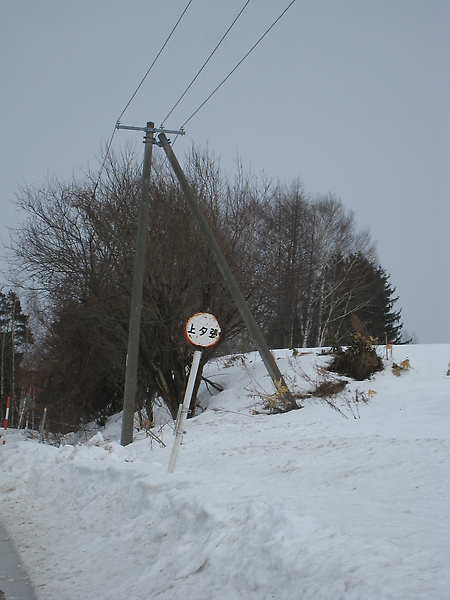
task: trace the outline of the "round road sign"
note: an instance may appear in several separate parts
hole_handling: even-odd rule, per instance
[[[195,347],[204,348],[212,347],[217,344],[220,338],[221,328],[215,316],[209,313],[200,312],[192,316],[187,322],[185,328],[185,335],[189,343]]]

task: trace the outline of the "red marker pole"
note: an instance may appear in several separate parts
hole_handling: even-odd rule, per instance
[[[8,419],[9,415],[10,403],[10,399],[8,396],[7,401],[6,413],[5,417],[4,426],[5,434],[6,434]],[[3,440],[3,444],[5,444],[5,437]]]

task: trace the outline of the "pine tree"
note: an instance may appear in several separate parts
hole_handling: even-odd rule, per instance
[[[378,330],[374,337],[378,337],[379,341],[383,339],[382,335],[384,329],[384,335],[389,342],[398,343],[401,339],[401,334],[403,326],[401,322],[401,309],[397,311],[393,308],[399,297],[394,295],[396,290],[389,281],[390,277],[382,267],[376,268],[376,276],[380,283],[381,290],[377,299],[378,317]]]
[[[11,397],[11,421],[18,409],[17,400],[20,395],[20,379],[18,375],[25,352],[26,345],[32,341],[29,329],[29,318],[23,312],[20,300],[15,291],[10,291],[6,294],[0,291],[0,397],[3,415],[7,397]]]
[[[401,334],[403,326],[401,322],[401,310],[395,310],[394,306],[399,298],[395,294],[395,289],[389,281],[390,277],[381,266],[377,266],[371,261],[358,255],[358,268],[354,270],[358,278],[358,286],[354,287],[358,291],[356,307],[346,317],[340,327],[340,333],[337,337],[342,344],[351,343],[353,336],[357,333],[363,334],[384,343],[386,339],[390,342],[397,343],[401,340]]]

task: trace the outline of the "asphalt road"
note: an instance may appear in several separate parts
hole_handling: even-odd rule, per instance
[[[0,522],[0,600],[37,600],[33,590],[31,582],[21,565],[21,561],[13,542],[9,537],[7,532]]]

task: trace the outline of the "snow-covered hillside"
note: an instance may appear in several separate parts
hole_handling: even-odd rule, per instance
[[[309,600],[434,600],[450,598],[450,404],[450,345],[394,347],[393,358],[398,364],[408,357],[411,368],[394,377],[390,364],[370,381],[352,382],[335,402],[335,410],[322,399],[305,399],[303,409],[280,415],[261,414],[261,397],[274,391],[257,354],[218,360],[208,367],[207,377],[225,387],[212,397],[205,387],[200,396],[206,411],[188,422],[175,473],[166,474],[173,438],[170,426],[154,430],[167,446],[163,447],[143,431],[136,434],[134,444],[123,448],[119,445],[120,415],[88,441],[55,447],[24,439],[23,434],[7,430],[5,445],[0,447],[0,518],[13,537],[41,600],[179,599],[208,600],[294,599]],[[310,389],[317,375],[316,366],[326,364],[327,357],[279,350],[275,356],[291,387]],[[369,402],[355,403],[356,392]]]

